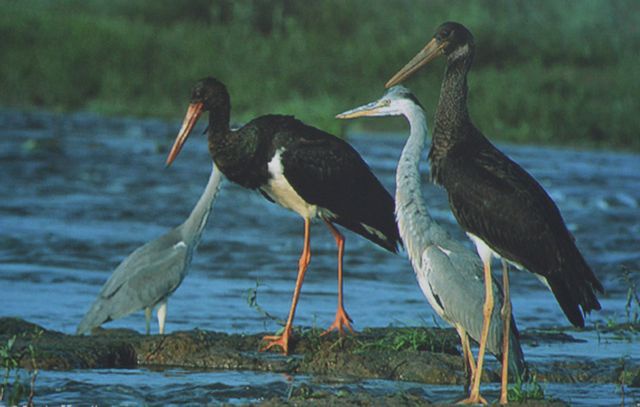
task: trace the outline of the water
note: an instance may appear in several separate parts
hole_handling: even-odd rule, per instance
[[[167,152],[179,125],[150,120],[104,119],[85,114],[65,116],[8,111],[0,112],[0,288],[0,316],[16,316],[58,331],[72,333],[104,282],[122,259],[140,245],[184,221],[208,180],[210,161],[204,138],[195,131],[171,169],[163,168]],[[290,303],[302,242],[303,222],[298,216],[266,201],[261,195],[225,182],[188,277],[169,301],[167,331],[196,329],[232,332],[274,331],[279,327],[248,306],[246,294],[258,284],[258,303],[270,313],[285,319]],[[585,256],[607,289],[601,299],[604,311],[593,314],[587,324],[626,320],[625,302],[628,286],[622,278],[623,266],[638,274],[640,259],[640,158],[637,154],[501,145],[502,149],[534,175],[555,200]],[[444,324],[437,320],[420,291],[404,253],[395,256],[346,231],[345,280],[345,305],[357,329],[393,325],[404,326]],[[185,400],[200,400],[199,394],[218,394],[205,385],[212,382],[235,389],[255,386],[267,389],[278,375],[236,372],[202,373],[131,371],[42,372],[42,382],[63,382],[70,400],[90,387],[96,391],[96,399],[106,403],[177,402],[178,393],[159,391],[176,377],[188,377],[194,387]],[[328,327],[334,318],[336,303],[336,250],[334,240],[322,223],[313,224],[311,232],[312,257],[296,315],[296,325]],[[520,329],[569,325],[551,293],[529,273],[512,273],[513,310]],[[389,191],[393,191],[395,166],[405,138],[396,136],[355,134],[350,140]],[[424,192],[433,216],[448,227],[454,235],[467,242],[450,213],[444,191],[428,183],[426,158],[424,162]],[[572,357],[630,357],[640,360],[640,351],[631,343],[601,344],[589,337],[587,344],[572,348]],[[530,359],[562,358],[568,350],[554,345],[524,349]],[[106,325],[144,330],[144,317],[141,312]],[[256,398],[255,394],[232,390],[213,400],[236,402]],[[141,378],[148,386],[127,397],[130,377]],[[579,397],[596,397],[605,390],[595,387]],[[415,385],[427,394],[437,393],[433,386]],[[99,396],[102,386],[108,386],[111,399]]]

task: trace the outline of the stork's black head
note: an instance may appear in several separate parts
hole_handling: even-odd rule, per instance
[[[208,77],[198,81],[192,89],[191,98],[191,104],[202,103],[204,108],[204,109],[209,111],[218,109],[222,107],[228,108],[230,104],[230,96],[224,84],[218,80],[212,77]]]
[[[467,56],[472,55],[474,48],[474,39],[472,34],[466,27],[459,23],[453,22],[446,22],[439,26],[433,37],[438,46],[447,57],[449,61],[456,59],[462,56]]]
[[[385,87],[390,87],[398,84],[425,65],[439,56],[445,55],[449,65],[461,59],[468,62],[467,66],[470,66],[474,52],[474,43],[473,36],[469,30],[461,24],[453,22],[446,22],[439,27],[433,37],[420,52],[399,71],[386,83]]]
[[[177,156],[192,130],[198,119],[204,111],[209,111],[210,117],[210,124],[213,120],[222,128],[228,130],[230,110],[230,97],[226,88],[221,82],[211,76],[198,81],[192,90],[190,103],[181,128],[166,161],[167,166],[171,164]]]

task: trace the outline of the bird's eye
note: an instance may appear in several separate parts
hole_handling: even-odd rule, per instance
[[[442,29],[440,33],[441,37],[446,38],[451,34],[451,30],[449,29]]]

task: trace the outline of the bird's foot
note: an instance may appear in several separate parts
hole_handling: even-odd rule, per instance
[[[322,333],[321,336],[327,335],[331,332],[337,330],[341,336],[345,334],[345,328],[353,335],[354,331],[351,325],[353,321],[346,312],[343,307],[339,307],[336,313],[336,316],[334,321],[329,328]]]
[[[288,355],[289,347],[289,340],[291,336],[292,331],[290,327],[285,327],[283,333],[280,335],[267,335],[262,338],[262,342],[266,342],[266,345],[260,348],[260,353],[270,349],[275,346],[279,346],[281,348],[284,355]]]
[[[461,404],[465,405],[478,404],[487,405],[488,403],[487,402],[479,393],[475,394],[472,393],[468,398],[462,400],[457,402],[456,404]]]

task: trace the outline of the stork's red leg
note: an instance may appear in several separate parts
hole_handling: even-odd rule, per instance
[[[266,345],[261,348],[260,351],[264,351],[278,345],[282,350],[283,354],[287,355],[289,350],[288,344],[292,333],[292,327],[296,308],[305,273],[311,257],[310,246],[310,220],[305,218],[304,231],[304,239],[303,250],[299,262],[299,268],[292,302],[288,318],[282,334],[280,335],[270,335],[263,337],[262,341],[266,342]]]
[[[353,333],[353,329],[351,325],[352,321],[348,314],[346,312],[343,303],[343,261],[345,238],[335,227],[331,222],[324,220],[332,234],[338,247],[338,306],[335,319],[331,326],[321,335],[325,335],[332,331],[337,330],[342,335],[344,335],[345,328]]]

